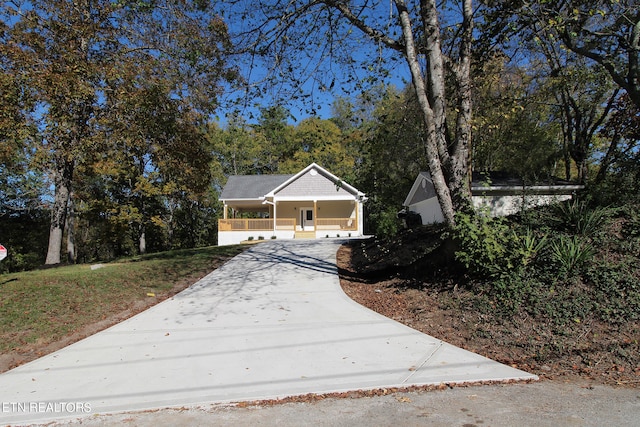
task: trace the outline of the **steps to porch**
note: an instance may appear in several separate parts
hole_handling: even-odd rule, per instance
[[[316,235],[315,231],[295,231],[294,239],[315,239]]]

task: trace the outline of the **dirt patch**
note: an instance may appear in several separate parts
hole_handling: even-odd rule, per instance
[[[384,277],[378,280],[370,274],[362,275],[357,274],[362,270],[358,257],[352,257],[352,248],[344,244],[338,251],[337,262],[341,275],[341,285],[346,294],[359,303],[383,315],[436,338],[500,362],[535,374],[545,379],[561,379],[567,381],[587,381],[601,384],[634,387],[640,387],[640,326],[637,321],[616,326],[595,320],[569,325],[561,331],[550,329],[548,319],[519,315],[506,319],[475,311],[470,303],[474,299],[469,290],[460,289],[454,284],[443,287],[442,283],[417,282],[415,278],[399,277]]]

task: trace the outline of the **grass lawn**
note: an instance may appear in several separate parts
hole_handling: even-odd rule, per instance
[[[45,345],[56,341],[85,327],[137,306],[143,308],[158,302],[193,283],[215,269],[227,260],[245,250],[246,246],[235,245],[171,251],[132,258],[104,264],[101,268],[92,269],[90,265],[77,265],[11,274],[0,275],[0,354],[17,351],[33,345]]]

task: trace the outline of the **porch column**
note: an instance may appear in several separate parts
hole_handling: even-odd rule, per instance
[[[228,208],[226,203],[227,202],[223,203],[223,219],[227,220],[227,212]]]
[[[277,228],[277,202],[274,196],[273,205],[273,235],[275,235]]]
[[[358,231],[359,235],[364,235],[364,213],[363,209],[364,203],[358,200],[357,199],[356,204],[357,209],[356,212],[357,217]]]
[[[317,200],[314,200],[313,210],[314,226],[314,232],[316,232],[317,228],[318,217],[317,216]]]
[[[359,221],[360,220],[359,215],[360,204],[358,200],[355,200],[355,224],[356,222],[357,232],[360,234],[362,234],[362,232]]]

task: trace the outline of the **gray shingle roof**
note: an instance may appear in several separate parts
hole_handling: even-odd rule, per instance
[[[220,200],[245,199],[257,199],[267,194],[295,175],[234,175],[229,177],[220,197]]]

